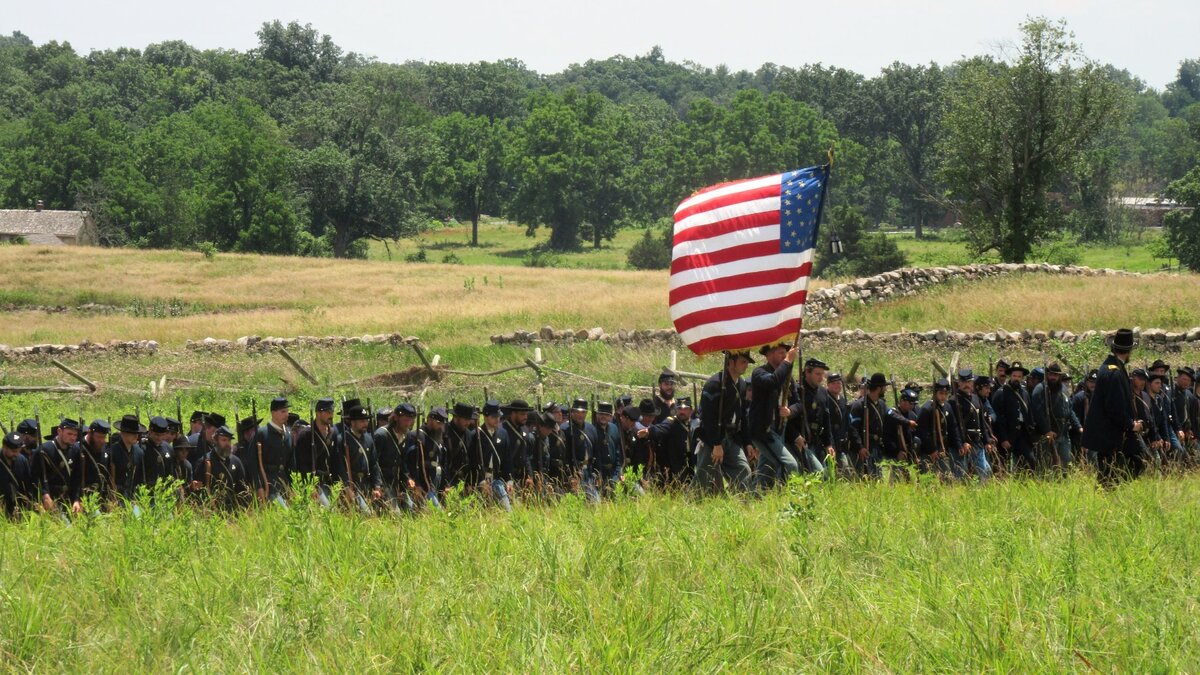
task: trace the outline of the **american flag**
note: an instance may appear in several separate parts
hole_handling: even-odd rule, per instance
[[[669,300],[672,320],[683,342],[696,354],[747,349],[778,342],[796,333],[800,328],[829,169],[826,165],[707,187],[681,203],[675,213]]]

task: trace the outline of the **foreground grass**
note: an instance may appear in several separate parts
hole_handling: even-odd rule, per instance
[[[50,670],[306,670],[621,671],[974,670],[1191,670],[1200,658],[1200,636],[1193,627],[1200,594],[1200,540],[1190,535],[1200,512],[1200,478],[1145,480],[1108,494],[1096,493],[1088,476],[1061,483],[1016,482],[972,488],[858,485],[798,486],[756,502],[658,497],[588,507],[574,500],[550,509],[523,506],[510,515],[463,506],[419,519],[373,520],[297,507],[223,518],[153,512],[138,521],[114,514],[66,527],[49,519],[0,526],[1,650],[8,668]]]

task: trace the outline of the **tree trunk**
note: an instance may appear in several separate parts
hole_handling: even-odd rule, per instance
[[[335,232],[332,242],[334,258],[346,258],[349,245],[350,244],[348,232],[346,229],[335,227]]]
[[[578,246],[578,224],[559,224],[552,226],[551,236],[549,242],[550,247],[555,250],[562,251],[575,250]]]
[[[479,244],[478,239],[479,212],[475,212],[472,216],[472,228],[471,247],[478,247]]]
[[[599,224],[595,224],[593,227],[593,249],[598,251],[601,247],[602,230]]]
[[[917,240],[922,239],[924,235],[924,215],[919,215],[915,222],[914,227],[914,235]]]

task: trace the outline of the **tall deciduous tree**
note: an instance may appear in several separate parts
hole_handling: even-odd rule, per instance
[[[996,250],[1005,261],[1020,262],[1026,260],[1033,246],[1057,227],[1048,193],[1091,142],[1111,125],[1119,123],[1126,107],[1127,95],[1105,74],[1104,69],[1085,59],[1063,23],[1033,18],[1022,26],[1024,37],[1019,53],[1009,62],[981,58],[962,63],[945,121],[943,177],[951,195],[961,209],[971,245],[977,252]]]
[[[499,202],[503,176],[503,137],[505,130],[502,122],[494,122],[483,116],[471,116],[457,112],[435,119],[431,125],[445,156],[445,164],[440,191],[456,218],[469,220],[472,225],[471,246],[478,246],[478,228],[480,217],[484,212],[499,213]]]

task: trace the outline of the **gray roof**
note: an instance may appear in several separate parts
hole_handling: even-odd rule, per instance
[[[83,227],[88,215],[88,211],[40,210],[25,209],[23,210],[0,210],[0,234],[17,235],[49,234],[54,235],[76,237]]]

